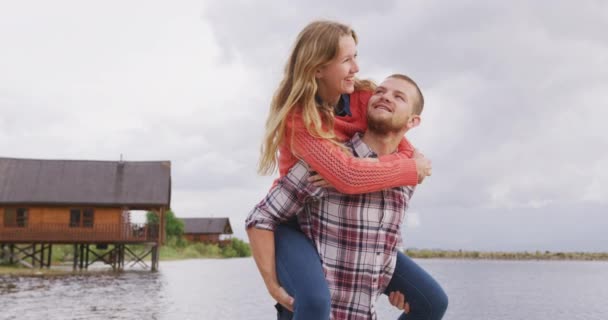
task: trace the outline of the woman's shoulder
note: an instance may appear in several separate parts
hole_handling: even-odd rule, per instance
[[[285,123],[287,128],[290,129],[300,129],[304,128],[304,122],[302,112],[303,112],[301,106],[297,105],[295,105],[293,109],[288,113],[285,119]]]
[[[356,99],[364,99],[369,100],[369,99],[373,93],[373,91],[371,90],[356,90],[349,96],[351,96],[351,100]]]

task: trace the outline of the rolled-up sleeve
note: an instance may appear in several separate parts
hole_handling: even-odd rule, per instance
[[[289,172],[286,176],[280,178],[261,202],[258,203],[249,214],[245,222],[247,229],[252,227],[274,231],[277,225],[288,220],[293,217],[303,208],[305,201],[309,194],[307,179],[309,175],[308,168],[302,163],[297,163]]]

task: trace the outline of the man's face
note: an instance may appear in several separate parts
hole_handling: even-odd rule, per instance
[[[369,130],[379,134],[393,133],[401,131],[405,132],[409,129],[418,125],[420,118],[418,115],[413,115],[413,105],[417,103],[419,98],[415,86],[404,80],[396,78],[386,78],[378,87],[370,99],[368,105],[367,121]]]

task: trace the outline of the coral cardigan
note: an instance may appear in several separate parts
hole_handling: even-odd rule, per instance
[[[286,138],[279,148],[279,170],[280,176],[284,176],[294,164],[301,159],[339,191],[346,194],[356,194],[372,192],[399,186],[417,185],[418,180],[415,162],[412,158],[414,149],[405,136],[399,146],[397,153],[380,157],[378,162],[370,162],[347,155],[339,147],[323,138],[314,137],[307,131],[300,113],[296,112],[287,119],[286,130]],[[364,132],[367,128],[367,104],[372,94],[368,91],[355,91],[350,98],[350,105],[352,116],[335,117],[334,130],[339,140],[345,142],[358,132]]]

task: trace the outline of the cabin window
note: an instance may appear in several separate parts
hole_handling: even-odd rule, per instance
[[[70,209],[70,227],[79,227],[92,228],[94,224],[94,209]]]
[[[4,227],[20,227],[22,228],[27,227],[28,219],[28,208],[6,208],[4,212]]]
[[[80,226],[81,216],[80,209],[71,209],[70,212],[70,227],[78,227]]]
[[[82,213],[83,214],[82,225],[84,227],[92,228],[93,227],[93,223],[94,215],[93,209],[84,209]]]

